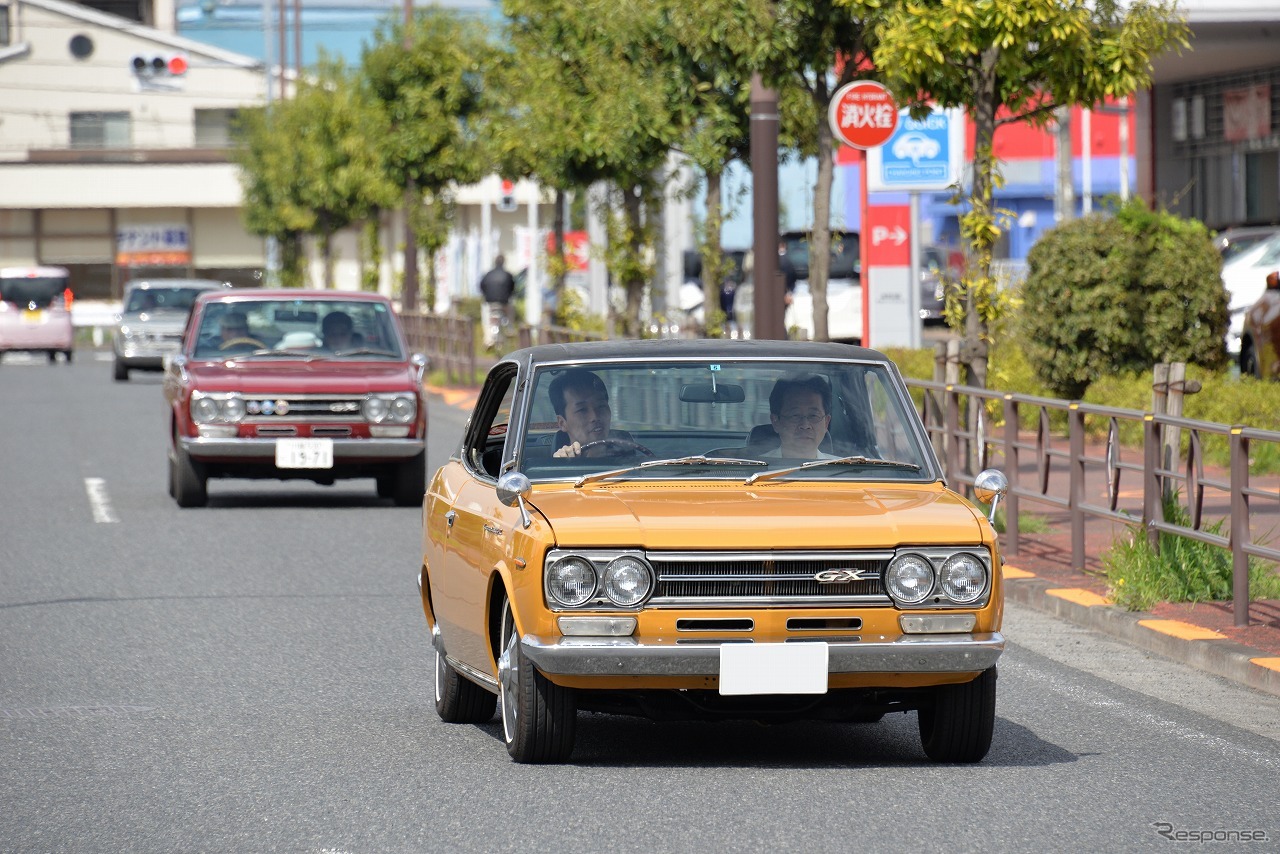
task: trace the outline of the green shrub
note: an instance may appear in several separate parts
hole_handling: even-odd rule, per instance
[[[1212,368],[1225,368],[1226,295],[1220,281],[1220,261],[1203,224],[1164,212],[1151,212],[1140,199],[1123,205],[1114,216],[1095,214],[1064,224],[1046,233],[1028,254],[1028,275],[1020,293],[1021,307],[1015,329],[1036,376],[1057,398],[1082,399],[1090,384],[1102,377],[1125,371],[1145,371],[1158,361],[1183,361]]]
[[[1177,535],[1159,533],[1159,550],[1151,548],[1142,529],[1134,527],[1130,537],[1119,540],[1101,557],[1112,600],[1130,611],[1147,611],[1157,602],[1183,602],[1224,601],[1233,599],[1232,558],[1229,550]],[[1268,599],[1280,597],[1280,577],[1273,564],[1256,558],[1249,558],[1250,599]],[[1175,496],[1164,502],[1165,519],[1175,524],[1189,526],[1189,517]],[[1224,520],[1203,528],[1207,533],[1220,534]]]

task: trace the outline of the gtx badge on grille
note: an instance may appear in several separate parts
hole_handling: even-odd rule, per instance
[[[879,572],[870,570],[847,568],[822,570],[813,576],[815,581],[825,584],[875,580],[879,578]]]

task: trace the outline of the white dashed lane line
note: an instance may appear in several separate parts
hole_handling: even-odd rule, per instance
[[[89,499],[95,523],[115,523],[120,521],[112,509],[104,480],[100,478],[85,478],[85,488]]]

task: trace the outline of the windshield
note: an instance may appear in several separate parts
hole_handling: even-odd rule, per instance
[[[742,360],[718,362],[623,363],[545,367],[535,373],[516,465],[534,481],[568,478],[583,483],[639,479],[703,477],[762,480],[761,487],[796,480],[917,480],[934,478],[932,450],[924,447],[917,416],[895,374],[879,363]]]
[[[367,360],[404,360],[403,350],[393,315],[386,303],[360,300],[241,299],[213,302],[203,310],[194,354],[196,358],[218,359],[233,355],[239,358],[347,358]]]
[[[131,290],[124,311],[128,313],[157,312],[162,311],[188,312],[203,289],[176,287],[153,287]]]
[[[56,300],[61,300],[69,280],[65,277],[25,277],[21,278],[0,278],[0,297],[3,301],[24,307],[33,305],[37,308],[47,308]]]

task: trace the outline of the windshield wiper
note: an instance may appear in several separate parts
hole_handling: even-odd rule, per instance
[[[632,466],[585,475],[575,483],[575,488],[579,488],[587,484],[632,472],[658,466],[681,466],[708,465],[712,466],[729,465],[740,466],[744,465],[755,466],[769,465],[764,461],[756,459],[708,457],[702,455],[694,455],[685,457],[646,461]]]
[[[384,356],[394,358],[398,358],[398,354],[384,349],[366,348],[353,349],[337,351],[321,356],[324,358],[336,358],[360,355],[371,355]]]
[[[902,468],[917,472],[921,470],[921,465],[908,462],[884,459],[870,458],[863,456],[849,456],[841,458],[813,460],[799,465],[766,472],[760,472],[752,475],[746,479],[745,485],[750,485],[758,481],[770,479],[803,470],[832,465],[855,465]]]
[[[269,348],[257,350],[241,355],[240,358],[248,357],[269,356],[289,356],[303,358],[309,361],[316,359],[316,354],[306,350],[286,348],[278,349],[272,349]]]

